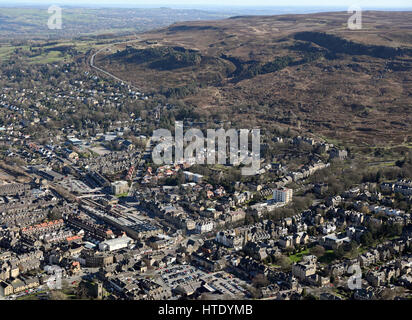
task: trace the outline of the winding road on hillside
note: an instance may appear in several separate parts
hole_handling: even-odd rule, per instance
[[[124,41],[113,43],[107,46],[100,49],[91,56],[90,61],[90,67],[116,80],[126,84],[131,87],[139,91],[140,89],[136,87],[127,81],[122,79],[103,69],[95,65],[95,57],[101,52],[109,50],[111,47],[122,44],[126,44],[132,42],[140,41],[141,39],[137,37],[136,39]]]

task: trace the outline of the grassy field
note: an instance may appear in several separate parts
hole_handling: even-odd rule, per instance
[[[128,195],[128,193],[124,193],[116,195],[117,198],[127,197]]]
[[[100,42],[89,40],[82,40],[72,41],[60,40],[52,43],[45,41],[33,41],[26,45],[18,45],[4,44],[0,46],[0,63],[3,62],[9,61],[11,57],[15,55],[14,52],[17,51],[22,60],[26,63],[31,64],[46,64],[64,62],[72,62],[73,56],[61,49],[67,47],[71,47],[71,50],[77,52],[76,56],[79,54],[84,54],[92,48],[97,50],[108,45],[107,44]],[[32,53],[40,47],[42,51],[40,54]]]
[[[309,254],[309,250],[307,249],[305,250],[304,250],[300,252],[289,256],[289,259],[294,263],[300,262],[302,260],[303,256],[307,255]]]
[[[55,51],[50,51],[46,53],[32,58],[27,59],[28,63],[31,64],[45,64],[56,63],[66,61],[69,59],[60,53],[61,52]]]

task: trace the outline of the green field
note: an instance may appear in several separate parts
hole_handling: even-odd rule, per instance
[[[304,250],[300,252],[289,256],[289,259],[294,263],[300,262],[302,260],[303,256],[307,255],[309,254],[309,250],[307,249],[305,250]]]
[[[50,51],[45,54],[40,55],[32,58],[30,58],[27,60],[29,64],[41,64],[56,63],[61,62],[66,60],[68,59],[63,56],[62,56],[60,52],[56,51]]]

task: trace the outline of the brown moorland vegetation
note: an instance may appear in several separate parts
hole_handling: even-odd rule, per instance
[[[211,115],[219,113],[224,118],[244,127],[258,126],[271,128],[274,124],[344,141],[351,145],[402,145],[409,146],[412,141],[412,116],[410,112],[412,104],[412,12],[385,12],[369,11],[363,13],[363,30],[349,30],[346,24],[350,15],[345,12],[293,15],[237,17],[218,21],[200,21],[175,24],[169,27],[142,34],[137,41],[118,45],[96,56],[96,64],[142,88],[146,92],[160,93],[168,98],[177,98],[196,108],[197,112]]]

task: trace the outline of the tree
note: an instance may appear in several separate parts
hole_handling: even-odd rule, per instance
[[[389,237],[398,236],[402,234],[402,229],[403,229],[402,225],[396,223],[394,224],[389,224],[385,225],[384,230],[385,228],[385,232]]]
[[[258,289],[254,287],[251,286],[247,287],[247,289],[251,295],[251,296],[253,299],[257,299],[261,298],[262,295],[259,289]]]
[[[271,255],[269,255],[262,261],[266,264],[271,264],[273,260]]]
[[[245,225],[250,225],[255,223],[255,220],[254,215],[250,214],[247,214],[245,218]]]
[[[361,244],[363,244],[365,246],[369,246],[373,244],[373,238],[372,233],[368,231],[369,232],[367,232],[362,235],[360,241],[361,239]]]
[[[48,217],[49,220],[58,220],[62,218],[62,216],[61,212],[60,212],[55,208],[51,210],[50,210],[47,217]]]
[[[276,263],[281,266],[282,270],[290,270],[291,268],[291,260],[287,257],[283,255],[282,255],[276,259]]]
[[[361,212],[365,214],[370,214],[370,208],[369,210],[368,206],[364,205],[363,207],[362,205]]]
[[[268,286],[269,284],[269,282],[267,278],[264,274],[258,274],[252,279],[252,283],[255,288],[259,288]]]
[[[309,249],[310,253],[313,255],[314,255],[319,258],[320,257],[324,255],[325,253],[325,248],[323,246],[317,245]]]
[[[183,173],[184,172],[180,170],[177,174],[176,179],[178,185],[184,184],[185,180],[185,178]]]
[[[335,256],[339,259],[342,259],[344,257],[345,253],[345,252],[342,246],[339,246],[334,252]]]

